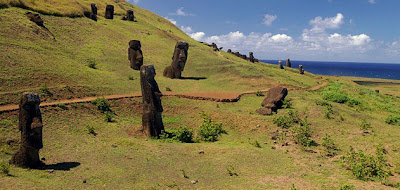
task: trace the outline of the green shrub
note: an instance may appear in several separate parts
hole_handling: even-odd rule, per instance
[[[5,162],[1,162],[0,165],[0,171],[1,173],[6,175],[8,176],[10,171],[10,167],[9,163]]]
[[[333,106],[329,103],[325,101],[323,101],[317,100],[316,103],[316,105],[323,106],[328,106],[332,107]]]
[[[218,137],[222,134],[226,134],[226,132],[222,127],[223,124],[219,122],[213,122],[210,116],[204,112],[201,112],[200,114],[203,121],[199,128],[198,133],[200,140],[211,142],[217,141]]]
[[[166,86],[166,91],[172,91],[171,88],[167,87]]]
[[[326,134],[325,135],[323,138],[322,146],[324,147],[326,151],[328,156],[334,156],[336,154],[337,148],[333,140],[330,135]]]
[[[400,127],[400,115],[389,115],[385,121],[387,124],[394,125],[399,125]]]
[[[340,190],[355,190],[355,189],[354,185],[348,184],[346,184],[342,186],[341,185]]]
[[[235,168],[231,165],[230,166],[226,168],[229,175],[232,176],[237,176],[239,175],[235,172]]]
[[[96,64],[95,60],[91,59],[88,61],[88,67],[93,69],[97,69],[97,62]]]
[[[325,118],[329,119],[333,119],[331,115],[335,114],[334,113],[334,112],[331,105],[329,106],[327,106],[326,105],[324,114]]]
[[[263,92],[259,91],[257,91],[256,93],[255,91],[255,95],[259,97],[264,96]]]
[[[292,108],[292,104],[291,99],[287,99],[283,100],[282,104],[283,103],[282,107],[283,109],[287,109]]]
[[[347,104],[351,107],[358,105],[361,105],[361,101],[357,99],[353,98],[349,98],[349,101],[348,99]]]
[[[106,99],[102,98],[98,98],[94,100],[93,99],[92,104],[95,104],[97,106],[98,110],[102,111],[103,112],[111,111],[109,102]]]
[[[357,153],[352,146],[350,149],[342,158],[344,164],[347,169],[351,171],[356,178],[366,181],[371,180],[375,180],[388,177],[390,173],[388,169],[388,164],[386,163],[386,159],[384,155],[384,150],[382,146],[378,146],[376,150],[376,156],[363,153],[360,149]]]
[[[360,124],[361,125],[359,125],[361,130],[366,131],[367,131],[372,128],[371,126],[371,122],[370,124],[367,120],[363,119]]]
[[[128,79],[130,80],[134,80],[134,77],[133,76],[129,76]]]
[[[256,139],[254,142],[250,142],[250,144],[257,148],[262,148],[260,144]]]
[[[39,89],[39,91],[43,94],[51,97],[52,95],[53,97],[53,93],[48,89],[50,88],[48,88],[46,83],[42,83]]]
[[[95,131],[94,127],[89,125],[86,126],[88,133],[89,134],[96,136],[97,134]]]
[[[334,91],[325,91],[323,92],[322,93],[322,98],[325,100],[334,102],[339,103],[347,103],[345,102],[349,101],[349,97],[346,95],[342,93]]]
[[[64,110],[67,110],[69,108],[64,104],[57,104],[57,108],[58,107]]]
[[[305,147],[309,147],[314,146],[316,145],[315,141],[311,139],[312,135],[312,131],[309,125],[306,121],[302,121],[300,125],[301,126],[296,127],[293,129],[294,137],[295,142]]]
[[[290,189],[291,190],[297,190],[297,189],[293,183]]]
[[[105,121],[108,122],[113,122],[114,120],[113,119],[115,115],[114,112],[110,111],[105,111],[104,113],[105,117]]]
[[[193,134],[194,134],[193,130],[186,126],[184,127],[176,128],[172,128],[161,132],[163,133],[160,135],[160,139],[175,141],[177,141],[185,143],[193,143]]]
[[[273,119],[273,123],[277,125],[278,127],[285,128],[289,128],[293,127],[295,123],[299,123],[300,119],[297,111],[289,110],[288,113],[282,116],[278,116]]]

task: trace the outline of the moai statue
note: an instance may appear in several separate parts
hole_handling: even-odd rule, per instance
[[[181,74],[184,69],[187,60],[188,54],[189,45],[187,42],[183,41],[178,41],[175,47],[174,53],[172,59],[172,63],[170,66],[166,67],[163,73],[163,76],[167,77],[172,79],[181,78]]]
[[[254,63],[255,62],[255,58],[254,57],[253,52],[249,52],[249,58],[250,62]]]
[[[143,65],[140,70],[140,77],[141,87],[143,102],[142,129],[144,134],[148,137],[154,137],[159,138],[159,136],[164,129],[162,118],[163,106],[162,108],[161,99],[162,94],[160,91],[157,83],[154,78],[156,74],[155,69],[153,65]]]
[[[232,51],[233,50],[229,49],[228,48],[227,53],[232,53]]]
[[[92,3],[91,6],[91,10],[90,19],[95,20],[93,21],[97,21],[97,9],[96,4]]]
[[[128,21],[134,21],[134,12],[132,10],[128,10],[127,12],[127,16],[126,17]]]
[[[284,100],[288,93],[288,92],[287,88],[281,87],[274,87],[269,90],[268,93],[267,97],[263,100],[262,104],[261,104],[263,108],[257,109],[256,112],[262,115],[272,115],[274,111],[275,112],[282,107],[283,103]]]
[[[143,64],[143,56],[141,48],[141,44],[140,41],[136,40],[131,40],[129,43],[128,54],[128,58],[130,61],[130,67],[135,70],[140,70],[140,69]]]
[[[291,67],[291,63],[290,59],[287,59],[286,61],[286,65],[287,67]]]
[[[39,14],[35,14],[31,12],[27,12],[26,15],[30,20],[31,21],[37,24],[38,26],[45,27],[44,25],[44,21],[42,19]]]
[[[106,6],[105,17],[107,19],[113,19],[114,15],[114,6],[112,5],[108,5]]]
[[[211,46],[213,49],[213,51],[219,51],[220,50],[215,43],[212,43]]]
[[[304,69],[302,65],[299,65],[299,72],[300,74],[304,74]]]
[[[43,126],[41,114],[39,107],[40,101],[38,94],[28,93],[23,93],[19,106],[19,129],[21,133],[21,142],[19,150],[15,153],[10,161],[10,163],[20,167],[27,168],[36,168],[40,167],[43,163],[39,160],[39,150],[43,147],[42,136],[42,130]]]
[[[245,55],[241,55],[241,58],[247,60],[247,56]]]
[[[237,57],[241,57],[241,56],[240,52],[236,52],[234,53]]]
[[[279,61],[278,64],[280,69],[284,69],[282,61]]]

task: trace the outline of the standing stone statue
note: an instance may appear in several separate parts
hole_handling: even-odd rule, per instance
[[[158,138],[161,133],[164,129],[162,118],[163,106],[162,108],[161,99],[162,94],[160,91],[157,83],[154,78],[156,74],[155,69],[153,65],[143,65],[140,70],[140,78],[142,94],[143,102],[143,110],[142,121],[143,133],[148,137],[156,137]]]
[[[140,68],[143,64],[143,56],[141,48],[141,44],[140,41],[136,40],[131,40],[129,43],[128,54],[128,58],[130,61],[130,67],[135,70],[140,70]]]
[[[229,49],[228,48],[227,53],[232,53],[232,51],[233,50]]]
[[[211,46],[213,49],[213,51],[219,51],[220,50],[215,43],[212,43]]]
[[[91,10],[90,19],[95,20],[93,21],[97,21],[97,9],[96,4],[92,3],[91,6]]]
[[[287,67],[291,67],[291,63],[290,59],[287,59],[286,61],[286,65]]]
[[[299,65],[299,72],[300,74],[304,74],[304,69],[302,65]]]
[[[127,13],[127,20],[130,21],[134,21],[134,12],[132,10],[128,10]]]
[[[279,61],[278,64],[280,69],[284,69],[282,61]]]
[[[21,142],[19,150],[15,153],[10,161],[10,163],[20,167],[27,168],[36,168],[42,165],[42,163],[39,158],[39,150],[43,147],[42,138],[42,130],[43,126],[41,114],[39,107],[40,101],[38,94],[28,93],[23,93],[19,106],[19,129],[21,133]]]
[[[172,63],[170,66],[166,67],[163,73],[163,76],[167,77],[172,79],[181,78],[181,74],[184,69],[187,60],[188,54],[189,45],[187,42],[183,41],[178,41],[175,47],[174,53],[172,59]]]
[[[254,57],[253,52],[249,52],[249,58],[250,62],[254,63],[255,62],[255,58]]]
[[[108,5],[106,6],[105,17],[107,19],[113,19],[114,15],[114,6],[112,5]]]

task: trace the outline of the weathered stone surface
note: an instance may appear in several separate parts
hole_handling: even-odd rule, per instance
[[[170,66],[166,67],[162,75],[168,78],[174,79],[178,78],[178,79],[182,77],[181,74],[184,69],[187,60],[188,54],[189,45],[187,42],[183,41],[178,41],[175,47],[174,53],[172,59],[172,63]]]
[[[127,16],[126,17],[128,21],[134,21],[134,12],[132,10],[128,10],[127,12]]]
[[[97,21],[97,8],[95,4],[93,2],[91,5],[91,10],[90,19],[95,20],[93,21]]]
[[[250,62],[254,62],[253,63],[255,62],[255,58],[254,57],[253,52],[249,52],[249,58]]]
[[[143,54],[141,49],[141,45],[140,41],[136,40],[131,40],[129,43],[128,54],[128,58],[130,61],[130,67],[135,70],[140,70],[140,68],[143,64]]]
[[[213,49],[213,51],[219,51],[220,50],[215,43],[212,43],[211,46]]]
[[[232,51],[233,50],[229,49],[228,48],[227,53],[232,53]]]
[[[162,120],[162,116],[163,108],[161,102],[161,98],[162,94],[159,88],[157,83],[154,78],[156,74],[155,69],[153,65],[143,65],[140,70],[140,78],[142,95],[143,101],[142,130],[146,137],[156,137],[158,138],[162,130],[164,130],[164,126]]]
[[[282,107],[283,103],[283,101],[285,98],[287,96],[288,92],[287,88],[281,87],[274,87],[268,91],[268,95],[267,96],[263,101],[261,105],[264,107],[257,110],[256,111],[256,112],[262,115],[270,115],[274,112],[275,112]]]
[[[291,67],[291,63],[290,59],[287,59],[286,61],[286,65],[287,67]]]
[[[31,12],[27,12],[26,15],[30,20],[31,21],[37,24],[38,26],[45,27],[44,25],[44,21],[42,19],[39,14],[35,14]]]
[[[112,5],[108,5],[106,6],[105,17],[107,19],[113,19],[114,15],[114,6]]]
[[[284,69],[282,61],[279,61],[278,64],[280,69]]]
[[[304,69],[302,65],[299,65],[299,72],[300,74],[304,74]]]
[[[21,133],[21,142],[19,150],[15,153],[10,161],[10,163],[20,167],[27,168],[36,168],[42,165],[42,163],[39,158],[39,150],[43,147],[42,136],[42,130],[43,126],[41,114],[39,107],[40,102],[40,98],[37,94],[29,93],[24,93],[21,98],[19,106],[19,129]]]

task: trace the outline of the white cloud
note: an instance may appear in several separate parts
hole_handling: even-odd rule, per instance
[[[334,17],[323,18],[319,16],[310,21],[309,24],[313,26],[314,27],[310,30],[316,30],[314,31],[329,29],[335,29],[340,28],[340,27],[344,22],[344,15],[340,13],[336,13],[338,14]]]
[[[177,25],[177,21],[173,19],[167,17],[163,17],[166,19],[172,23],[172,24]]]
[[[128,0],[131,2],[135,4],[137,4],[141,1],[139,0]]]
[[[193,33],[194,31],[190,26],[186,27],[185,26],[181,26],[182,31],[184,31],[186,33]]]
[[[205,33],[203,32],[197,32],[189,34],[190,37],[198,41],[202,41],[203,37],[204,39]]]
[[[184,7],[180,7],[180,9],[179,7],[175,13],[170,13],[170,15],[183,16],[194,16],[194,14],[190,14],[183,11]]]
[[[374,0],[369,0],[367,1],[371,4],[375,4],[377,2]]]
[[[263,20],[263,24],[267,26],[271,26],[273,22],[277,19],[277,16],[276,15],[272,15],[266,14],[265,16],[264,14]]]

